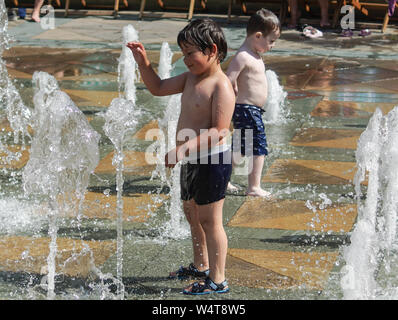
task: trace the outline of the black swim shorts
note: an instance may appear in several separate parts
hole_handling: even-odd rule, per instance
[[[198,159],[196,163],[189,163],[182,164],[181,169],[180,181],[181,187],[181,199],[186,201],[193,199],[195,200],[196,204],[201,205],[209,204],[225,198],[225,192],[232,173],[231,151],[229,150],[213,155],[209,155],[207,159],[207,164],[202,164]]]

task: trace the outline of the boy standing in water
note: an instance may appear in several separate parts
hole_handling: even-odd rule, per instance
[[[193,247],[194,260],[189,267],[181,267],[178,271],[170,273],[171,277],[183,278],[188,276],[203,277],[204,281],[195,282],[184,289],[183,293],[196,295],[228,292],[229,288],[225,277],[225,266],[227,250],[227,237],[223,227],[222,215],[226,189],[232,170],[231,153],[226,144],[226,139],[234,109],[235,97],[231,83],[219,65],[226,56],[227,44],[221,28],[211,19],[200,19],[190,22],[178,35],[177,41],[184,56],[184,61],[189,71],[177,76],[161,80],[151,66],[142,43],[133,42],[126,44],[132,51],[139,68],[144,83],[153,95],[162,96],[182,93],[181,104],[181,111],[177,125],[176,148],[168,152],[165,158],[166,167],[174,167],[177,162],[184,160],[181,169],[181,195],[185,215],[190,225]]]
[[[280,35],[281,27],[279,20],[271,11],[264,9],[260,9],[250,17],[247,26],[247,35],[244,42],[235,55],[230,63],[226,73],[232,83],[236,96],[236,103],[233,117],[234,131],[234,135],[232,147],[234,163],[241,157],[241,155],[250,157],[247,195],[265,197],[271,199],[271,194],[261,188],[261,175],[265,157],[268,153],[264,124],[262,120],[263,107],[267,99],[267,79],[265,73],[265,67],[261,55],[262,54],[271,50]],[[228,189],[233,190],[237,188],[229,183]]]

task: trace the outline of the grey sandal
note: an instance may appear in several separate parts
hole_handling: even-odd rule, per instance
[[[178,278],[179,280],[183,280],[189,278],[195,278],[202,279],[206,278],[209,274],[209,269],[208,269],[204,271],[200,271],[195,267],[193,263],[192,263],[187,267],[180,266],[178,270],[173,273],[175,274],[170,273],[169,278],[170,279],[174,279]]]
[[[225,293],[229,292],[228,282],[225,280],[222,282],[217,284],[208,277],[207,277],[204,282],[197,282],[193,283],[190,291],[189,291],[185,289],[184,288],[183,293],[189,295],[203,295],[215,293]]]

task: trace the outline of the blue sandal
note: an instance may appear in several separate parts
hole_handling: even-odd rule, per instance
[[[207,277],[204,282],[196,282],[192,284],[190,292],[184,288],[183,293],[189,295],[202,295],[216,293],[225,293],[229,292],[228,282],[225,280],[222,282],[217,284],[208,277]]]
[[[209,273],[209,269],[208,269],[204,271],[200,271],[195,267],[193,263],[192,263],[187,267],[180,266],[179,270],[178,270],[169,274],[169,279],[174,279],[178,278],[179,280],[183,280],[188,278],[192,278],[203,279],[207,277],[208,277]]]

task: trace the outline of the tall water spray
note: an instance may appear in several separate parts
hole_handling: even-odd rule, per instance
[[[169,46],[168,42],[163,42],[161,47],[159,59],[158,74],[161,79],[163,79],[170,78],[172,69],[172,61],[173,53]]]
[[[365,131],[361,134],[356,152],[357,170],[354,181],[358,206],[358,218],[354,229],[351,235],[351,244],[344,249],[344,257],[346,264],[342,272],[341,284],[345,299],[366,299],[389,298],[397,299],[398,286],[395,276],[396,272],[391,272],[392,267],[395,267],[397,258],[397,241],[396,237],[398,193],[398,168],[396,159],[398,158],[398,106],[383,117],[381,110],[376,109]],[[366,199],[362,200],[361,184],[368,176],[368,183],[366,195]]]
[[[137,123],[138,111],[135,106],[136,102],[136,88],[135,84],[138,67],[132,54],[131,50],[126,47],[127,42],[138,41],[138,34],[132,25],[128,25],[123,28],[123,45],[118,67],[119,77],[119,81],[120,97],[113,99],[110,106],[104,115],[105,121],[103,128],[105,133],[110,139],[114,146],[115,151],[112,163],[116,168],[117,211],[117,277],[118,281],[117,288],[117,294],[122,300],[124,297],[124,288],[122,280],[123,270],[123,200],[122,196],[123,192],[123,171],[124,167],[123,162],[124,157],[123,150],[124,139],[127,133],[135,129]]]
[[[47,295],[49,299],[54,299],[54,280],[56,273],[55,258],[57,250],[57,242],[58,220],[64,212],[67,202],[72,198],[77,199],[79,212],[82,206],[84,195],[89,183],[89,177],[99,162],[99,150],[98,145],[100,136],[89,124],[84,114],[80,111],[67,94],[61,91],[54,77],[44,72],[35,72],[32,79],[35,92],[33,100],[35,107],[32,116],[31,124],[34,134],[31,144],[30,157],[23,171],[23,185],[26,196],[40,197],[49,203],[49,219],[50,251],[47,261],[48,266],[47,285]]]
[[[25,136],[30,136],[28,131],[29,121],[31,114],[31,110],[24,105],[19,93],[15,87],[12,80],[9,77],[5,62],[2,58],[3,51],[9,48],[10,38],[8,34],[8,25],[7,12],[5,7],[4,0],[0,0],[0,112],[5,114],[9,122],[14,134],[14,143],[18,143],[21,136],[23,145]]]
[[[18,115],[18,110],[24,110],[25,108],[19,95],[12,82],[9,77],[5,62],[2,58],[4,50],[9,49],[10,39],[8,32],[8,24],[7,13],[4,0],[0,0],[0,118],[6,119],[10,118],[10,125],[14,130],[14,143],[18,142],[20,131],[26,132],[27,125],[22,129],[21,123],[25,122],[26,118],[29,118],[29,113],[27,108],[25,113],[19,112],[20,115],[25,115],[25,118],[17,118],[14,114]],[[9,164],[14,160],[18,160],[21,154],[12,152],[3,141],[3,137],[0,138],[0,152],[7,155],[6,157],[2,157],[2,164]]]
[[[138,79],[138,67],[130,49],[125,46],[129,42],[138,41],[139,37],[137,32],[132,25],[128,25],[123,28],[122,32],[123,38],[122,51],[118,61],[118,76],[119,92],[126,99],[134,103],[136,102],[136,87],[135,83]]]
[[[164,160],[166,153],[167,140],[168,134],[168,127],[167,120],[164,115],[163,117],[158,119],[158,126],[162,133],[157,139],[152,147],[156,152],[156,169],[152,172],[151,179],[159,178],[162,184],[169,182],[168,181],[166,171],[164,164]],[[172,69],[172,58],[173,54],[167,42],[163,42],[161,48],[160,52],[158,70],[158,74],[161,79],[165,79],[170,77]],[[168,105],[171,98],[170,96],[159,97],[163,108],[167,108]]]
[[[268,93],[267,97],[267,101],[264,107],[265,111],[264,116],[265,123],[270,123],[274,124],[278,123],[278,124],[286,122],[287,116],[286,100],[287,94],[283,89],[275,72],[271,70],[267,70],[266,75],[268,87],[267,91]]]
[[[164,165],[164,161],[167,150],[166,149],[170,150],[176,146],[175,137],[176,139],[176,129],[181,107],[181,93],[167,97],[162,97],[162,101],[165,107],[165,110],[162,118],[158,119],[158,124],[163,134],[155,143],[157,151],[157,165],[152,174],[152,178],[159,177],[162,185],[166,184],[169,188],[169,195],[170,199],[166,210],[170,216],[170,220],[165,224],[163,233],[171,238],[184,238],[189,235],[189,230],[187,226],[183,224],[183,219],[184,215],[180,199],[180,170],[181,164],[179,163],[171,170],[169,176]],[[173,67],[172,62],[173,54],[167,42],[163,42],[160,53],[158,74],[161,79],[169,78]]]

